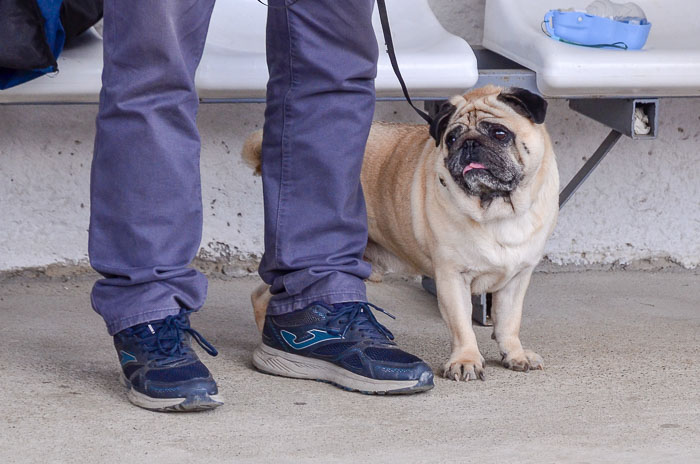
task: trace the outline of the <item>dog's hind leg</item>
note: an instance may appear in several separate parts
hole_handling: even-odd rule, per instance
[[[377,244],[370,239],[369,239],[363,256],[364,260],[370,263],[372,267],[371,275],[368,278],[369,281],[377,283],[382,281],[386,270],[381,261],[381,256],[383,249]]]
[[[387,273],[396,273],[408,275],[419,275],[420,272],[400,259],[393,253],[377,243],[370,238],[366,247],[364,255],[364,259],[372,264],[372,273],[368,279],[372,282],[381,282]]]
[[[262,146],[263,132],[262,130],[258,130],[247,137],[242,148],[241,153],[242,158],[245,163],[254,170],[254,175],[260,176],[262,168],[261,169],[262,162],[261,158],[262,154]]]
[[[268,305],[272,295],[269,291],[270,286],[262,282],[251,294],[251,302],[253,307],[256,324],[259,330],[262,332]]]
[[[543,369],[544,364],[542,358],[535,352],[523,349],[519,337],[520,326],[524,299],[530,280],[534,268],[529,268],[522,271],[517,275],[500,290],[493,294],[492,311],[492,316],[494,323],[494,337],[497,341],[502,358],[502,364],[507,368],[518,371],[527,371],[531,369]]]

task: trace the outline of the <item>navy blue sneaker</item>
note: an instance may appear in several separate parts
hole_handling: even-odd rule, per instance
[[[218,351],[196,331],[190,327],[188,313],[183,310],[178,316],[169,316],[162,320],[137,325],[117,333],[114,337],[114,344],[120,359],[122,368],[121,381],[128,390],[127,396],[132,403],[146,409],[160,411],[192,411],[212,409],[224,404],[218,394],[217,386],[210,372],[197,356],[190,344],[190,336],[209,354],[216,357]]]
[[[353,302],[330,306],[322,303],[314,303],[302,310],[278,316],[266,316],[262,337],[262,343],[253,353],[253,364],[260,370],[266,373],[295,378],[312,379],[330,383],[347,390],[371,394],[408,394],[433,389],[433,374],[429,366],[419,358],[397,348],[390,331],[376,320],[370,307],[393,317],[380,308],[369,303]]]

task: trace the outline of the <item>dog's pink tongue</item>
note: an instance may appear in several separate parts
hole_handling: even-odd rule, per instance
[[[470,163],[467,167],[466,165],[463,171],[463,175],[467,172],[473,169],[486,169],[484,168],[486,167],[479,163]]]

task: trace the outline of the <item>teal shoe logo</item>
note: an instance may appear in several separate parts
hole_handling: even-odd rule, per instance
[[[281,334],[287,344],[295,350],[301,350],[321,342],[334,339],[341,339],[344,337],[337,335],[332,335],[325,331],[316,329],[312,329],[312,330],[305,332],[311,336],[300,342],[297,341],[297,336],[290,332],[283,330],[282,329]]]
[[[120,353],[121,356],[120,361],[121,365],[123,366],[130,362],[134,362],[137,361],[136,357],[133,355],[129,353],[122,350]]]

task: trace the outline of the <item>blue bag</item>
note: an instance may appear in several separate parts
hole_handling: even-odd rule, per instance
[[[576,45],[601,48],[619,48],[633,50],[641,49],[646,42],[652,25],[645,18],[638,24],[610,19],[581,12],[572,12],[556,10],[550,10],[545,16],[543,22],[547,35],[556,40]]]
[[[63,50],[65,43],[80,34],[99,21],[103,13],[103,0],[0,0],[0,90],[9,88],[49,73],[59,71],[56,60]]]
[[[46,43],[53,55],[54,61],[59,56],[63,49],[65,41],[65,31],[60,20],[60,13],[62,0],[36,0],[43,19],[43,29],[45,36]],[[0,90],[12,87],[48,73],[57,71],[57,67],[54,63],[53,65],[39,69],[20,69],[0,68]],[[27,24],[26,27],[36,27],[36,25]],[[14,18],[9,17],[1,20],[11,20]],[[19,0],[25,2],[29,0]]]

